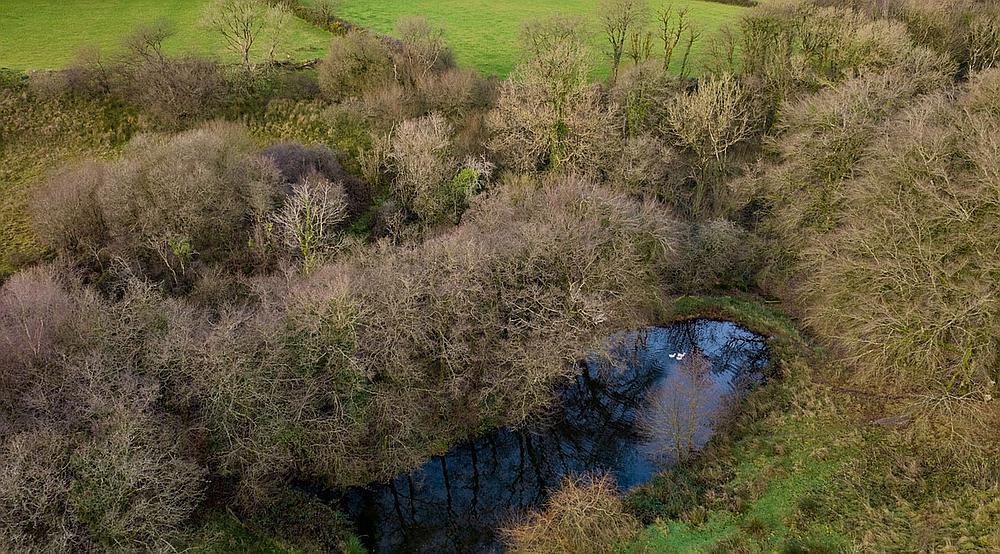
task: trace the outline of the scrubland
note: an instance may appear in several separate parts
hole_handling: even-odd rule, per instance
[[[698,78],[670,70],[669,41],[640,49],[645,31],[632,16],[642,2],[605,2],[597,15],[620,55],[595,52],[577,17],[557,16],[525,23],[519,34],[520,61],[504,81],[459,66],[442,29],[424,18],[403,19],[393,40],[359,28],[338,30],[322,63],[305,71],[248,57],[230,66],[165,50],[170,28],[139,27],[115,53],[90,54],[62,72],[0,73],[0,275],[0,549],[7,551],[360,551],[352,522],[298,485],[305,482],[332,489],[387,479],[480,432],[541,418],[580,359],[617,331],[693,317],[729,318],[769,338],[769,383],[755,391],[704,451],[625,496],[602,475],[567,480],[538,511],[511,521],[503,534],[514,552],[670,552],[994,551],[1000,548],[1000,339],[998,290],[1000,170],[1000,14],[993,2],[913,0],[878,3],[827,0],[765,3],[734,19]],[[602,63],[610,68],[606,82],[591,78]]]

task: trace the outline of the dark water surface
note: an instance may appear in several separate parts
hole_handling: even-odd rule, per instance
[[[659,471],[677,461],[678,454],[702,448],[712,436],[715,422],[732,408],[743,392],[760,381],[768,359],[764,339],[730,322],[697,320],[659,328],[650,328],[613,337],[605,355],[593,355],[583,363],[577,380],[561,392],[562,405],[543,424],[517,431],[501,429],[429,460],[423,467],[390,483],[348,491],[344,506],[371,550],[378,553],[411,552],[502,552],[496,529],[514,516],[540,505],[565,476],[590,472],[610,473],[624,492],[648,481]]]

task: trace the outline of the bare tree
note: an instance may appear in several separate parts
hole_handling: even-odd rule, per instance
[[[513,77],[502,84],[496,108],[490,114],[489,123],[494,132],[490,147],[510,166],[526,171],[545,169],[571,169],[590,172],[608,158],[609,152],[614,150],[617,133],[611,108],[601,102],[599,91],[592,86],[588,78],[590,57],[579,19],[556,17],[525,25],[523,40],[525,53],[528,59],[517,68]]]
[[[402,43],[402,48],[395,67],[397,79],[412,82],[424,77],[434,71],[442,69],[452,63],[453,57],[445,42],[444,29],[429,22],[425,17],[404,17],[397,23],[396,31]]]
[[[267,5],[259,0],[214,0],[208,7],[204,16],[204,22],[205,26],[221,34],[225,40],[228,49],[237,55],[248,70],[253,68],[250,57],[252,47],[260,38],[266,24]]]
[[[337,16],[340,6],[339,0],[315,0],[312,7],[315,18],[323,24],[326,29],[331,29],[337,20]]]
[[[635,65],[639,65],[650,57],[652,53],[653,41],[653,34],[650,32],[637,32],[630,33],[627,53],[629,57]]]
[[[657,14],[657,19],[664,47],[663,66],[665,71],[669,70],[674,53],[682,38],[690,29],[690,22],[688,18],[689,12],[686,7],[679,10],[675,13],[672,4],[667,4],[665,8],[661,9]]]
[[[702,80],[696,93],[677,96],[669,106],[666,121],[668,133],[674,136],[677,145],[693,154],[693,165],[696,171],[696,187],[692,205],[693,211],[697,213],[713,205],[717,195],[714,187],[727,166],[727,156],[732,147],[751,138],[755,130],[754,119],[754,107],[744,86],[735,78],[728,74]]]
[[[274,220],[284,237],[285,244],[294,251],[296,255],[302,259],[304,271],[310,272],[321,259],[323,254],[333,243],[336,237],[336,226],[347,217],[347,198],[343,186],[337,183],[332,183],[317,173],[311,173],[293,187],[293,191],[281,211],[274,215]]]
[[[124,39],[123,46],[130,55],[126,60],[131,60],[149,62],[155,61],[160,62],[165,62],[166,58],[162,50],[163,42],[175,34],[174,24],[167,20],[159,20],[151,24],[142,25]]]
[[[630,34],[644,28],[649,18],[650,11],[646,0],[603,0],[599,12],[603,28],[611,47],[612,66],[611,71],[611,84],[615,83],[623,56],[626,48],[626,42]]]
[[[683,77],[687,74],[689,58],[694,45],[701,37],[702,32],[701,27],[689,26],[687,30],[686,40],[684,44],[684,52],[679,74]]]
[[[268,7],[264,16],[267,34],[268,52],[268,61],[272,63],[276,62],[277,55],[284,41],[293,15],[286,5],[281,3],[277,3]]]

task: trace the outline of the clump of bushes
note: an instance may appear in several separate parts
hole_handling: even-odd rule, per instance
[[[179,424],[160,409],[159,385],[145,376],[141,314],[96,298],[93,294],[63,283],[52,268],[37,268],[17,274],[0,289],[0,361],[4,368],[0,389],[2,421],[0,433],[0,547],[7,551],[61,550],[66,551],[112,550],[149,550],[178,537],[203,497],[205,470],[185,448]]]
[[[544,510],[531,515],[525,521],[519,522],[506,530],[507,540],[512,552],[523,554],[550,553],[569,554],[597,553],[608,554],[617,551],[639,531],[639,521],[625,510],[617,489],[612,479],[606,476],[585,476],[565,479],[558,490],[548,499]]]
[[[939,93],[926,98],[883,127],[884,138],[874,141],[855,177],[844,184],[838,226],[805,253],[808,277],[801,287],[809,303],[809,322],[828,336],[836,337],[856,354],[866,379],[875,379],[897,389],[929,389],[946,395],[993,394],[998,378],[998,351],[994,326],[999,314],[994,310],[996,257],[989,254],[1000,238],[996,233],[996,178],[1000,165],[995,138],[1000,130],[995,92],[1000,75],[994,71],[976,77],[966,90]]]
[[[551,401],[551,386],[571,373],[573,360],[612,329],[644,319],[643,310],[658,295],[658,282],[674,250],[675,222],[652,205],[642,205],[578,179],[563,179],[545,183],[513,181],[477,200],[452,232],[419,245],[391,248],[316,268],[304,281],[279,286],[274,280],[258,283],[253,310],[233,309],[209,319],[182,309],[171,316],[170,333],[155,348],[172,385],[170,397],[196,411],[214,439],[213,455],[223,473],[240,477],[242,496],[250,504],[266,500],[275,486],[296,475],[319,477],[331,485],[354,485],[390,477],[422,462],[430,445],[463,438],[486,422],[518,424]]]
[[[393,176],[393,189],[397,200],[424,223],[456,222],[468,206],[472,198],[491,177],[492,167],[488,162],[471,159],[463,162],[458,158],[458,153],[452,138],[454,130],[442,115],[436,113],[419,119],[405,121],[397,126],[390,138],[391,148],[387,159]]]
[[[35,188],[31,210],[35,232],[40,241],[59,253],[84,261],[101,263],[101,250],[108,239],[108,231],[98,195],[106,184],[108,177],[108,167],[104,164],[94,160],[63,169]]]
[[[155,58],[141,59],[128,66],[122,92],[123,97],[161,124],[170,128],[180,128],[209,118],[219,112],[228,91],[224,74],[214,62],[189,57],[177,59]]]
[[[62,73],[41,73],[35,76],[38,90],[47,90],[49,95],[68,93],[89,98],[110,97],[136,107],[157,124],[169,128],[182,128],[209,118],[221,109],[229,93],[229,85],[223,71],[217,63],[189,56],[176,58],[169,57],[163,52],[162,43],[174,34],[171,24],[161,21],[140,27],[123,40],[124,53],[114,57],[105,57],[98,49],[88,48],[81,50],[72,66]]]
[[[590,173],[600,170],[613,156],[621,134],[614,108],[602,102],[600,88],[589,83],[590,56],[581,27],[582,21],[559,17],[526,26],[523,32],[522,45],[527,60],[515,70],[514,76],[501,85],[496,106],[489,116],[488,123],[493,135],[489,147],[502,165],[521,172],[548,170]]]
[[[727,203],[723,197],[722,181],[731,168],[728,161],[732,150],[751,142],[760,127],[761,118],[749,90],[731,75],[725,74],[720,76],[703,79],[693,94],[675,96],[669,104],[665,120],[666,134],[676,145],[689,154],[694,183],[688,204],[692,212],[698,214],[718,214]]]
[[[330,149],[289,143],[277,145],[260,152],[241,126],[217,123],[172,136],[145,134],[134,137],[125,147],[120,161],[113,163],[87,162],[55,174],[35,190],[33,205],[34,220],[39,238],[52,250],[99,276],[134,275],[158,281],[177,291],[187,291],[207,269],[218,268],[239,274],[271,268],[279,259],[287,259],[278,243],[289,246],[292,257],[312,264],[320,251],[325,251],[344,222],[364,212],[371,201],[367,185],[345,172]]]
[[[668,280],[672,291],[690,294],[702,294],[713,291],[751,290],[756,284],[757,277],[766,259],[765,249],[767,245],[750,231],[727,219],[714,219],[691,223],[683,241],[677,263],[670,270]]]
[[[174,136],[142,135],[135,137],[125,148],[122,161],[112,167],[107,184],[98,194],[109,233],[109,249],[112,256],[139,261],[142,273],[180,285],[194,263],[212,264],[239,259],[248,249],[247,239],[253,224],[265,218],[278,202],[279,177],[274,167],[258,155],[255,147],[241,127],[225,124],[217,124]]]
[[[918,51],[913,58],[900,66],[879,74],[857,78],[807,97],[783,104],[780,117],[774,125],[775,134],[768,139],[768,147],[780,157],[778,165],[766,165],[747,178],[732,185],[737,194],[764,203],[763,212],[768,213],[758,227],[771,241],[771,264],[781,272],[795,266],[799,250],[815,241],[816,236],[838,227],[842,213],[845,183],[855,175],[871,144],[881,133],[881,125],[913,100],[947,85],[954,67],[945,58],[927,51]]]
[[[347,109],[363,114],[372,127],[386,132],[402,121],[440,112],[456,122],[488,107],[491,99],[491,86],[474,71],[457,68],[451,51],[444,41],[443,30],[420,17],[409,17],[398,21],[396,33],[400,39],[389,39],[364,30],[354,30],[333,39],[329,55],[319,66],[320,84],[325,97],[341,104]]]
[[[328,56],[318,67],[320,86],[325,97],[331,100],[343,100],[364,95],[388,84],[393,81],[392,62],[392,52],[386,42],[375,34],[362,30],[351,30],[347,34],[333,38]]]
[[[949,56],[965,71],[979,71],[995,67],[1000,61],[1000,12],[994,3],[975,0],[965,0],[954,2],[946,2],[926,0],[911,0],[902,3],[892,15],[905,24],[910,34],[916,42]]]
[[[851,8],[831,7],[817,7],[809,3],[790,2],[760,5],[740,21],[741,73],[758,83],[762,90],[762,97],[774,110],[781,101],[798,95],[803,91],[813,91],[853,78],[880,73],[900,63],[912,55],[915,44],[905,25],[897,20],[876,18]]]

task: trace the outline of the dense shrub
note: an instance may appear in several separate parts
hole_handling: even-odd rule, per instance
[[[347,34],[333,38],[328,56],[318,67],[320,86],[325,96],[332,100],[341,100],[361,96],[393,81],[393,62],[391,50],[383,40],[371,33],[359,30],[351,30]]]
[[[675,96],[668,106],[666,121],[666,135],[689,155],[694,186],[689,205],[694,214],[717,214],[727,203],[723,195],[722,181],[730,170],[729,159],[731,151],[753,139],[760,126],[761,117],[747,88],[729,74],[702,80],[694,94]]]
[[[31,210],[36,235],[43,244],[54,250],[83,260],[100,261],[99,251],[107,241],[107,230],[97,193],[107,184],[108,168],[103,163],[91,161],[72,167],[66,168],[53,175],[33,191]]]
[[[169,127],[182,127],[208,118],[217,112],[227,91],[227,86],[222,70],[213,62],[190,57],[177,59],[141,59],[125,67],[123,96],[158,122]]]
[[[260,503],[289,476],[314,475],[333,485],[359,484],[390,476],[421,463],[431,444],[460,439],[486,422],[517,424],[551,401],[551,386],[571,372],[572,363],[590,343],[611,330],[643,318],[642,307],[655,297],[663,270],[673,251],[676,224],[654,205],[641,205],[576,179],[539,183],[511,182],[477,201],[454,231],[418,246],[381,249],[313,271],[306,280],[288,286],[265,283],[254,310],[231,309],[210,320],[184,309],[171,316],[170,332],[156,348],[170,377],[172,397],[196,410],[214,438],[213,454],[223,472],[241,477],[243,498]]]
[[[730,220],[716,219],[692,224],[689,232],[685,238],[678,261],[669,274],[669,287],[674,291],[690,294],[703,294],[710,291],[749,290],[755,285],[755,278],[765,259],[764,244],[750,232]]]
[[[501,84],[496,108],[491,112],[488,120],[493,136],[489,146],[504,166],[520,171],[560,170],[592,173],[601,168],[605,160],[611,159],[621,133],[614,108],[603,103],[600,89],[588,83],[589,55],[578,21],[558,18],[526,27],[522,46],[529,59],[517,68],[513,77]]]
[[[69,484],[64,475],[64,468],[69,464],[69,438],[51,429],[40,428],[36,431],[1,435],[0,455],[0,547],[9,552],[46,551],[68,551],[79,539],[73,536],[72,525],[66,504]]]
[[[128,261],[139,261],[142,272],[180,284],[193,263],[216,263],[239,259],[245,250],[252,225],[266,216],[276,204],[280,177],[272,164],[257,155],[254,145],[240,127],[227,124],[218,124],[170,137],[155,135],[139,135],[127,145],[122,160],[112,168],[107,184],[99,193],[102,210],[109,229],[112,252]]]
[[[288,188],[311,173],[317,173],[328,181],[342,185],[347,197],[349,213],[355,217],[365,212],[371,204],[372,194],[367,185],[343,169],[335,152],[322,145],[307,146],[297,143],[281,143],[269,147],[263,150],[262,154],[271,159],[279,171],[284,182]]]
[[[545,510],[534,514],[527,519],[506,530],[511,551],[522,554],[537,554],[546,553],[573,554],[596,553],[609,554],[617,551],[638,532],[639,522],[625,510],[616,487],[611,478],[603,476],[578,478],[566,478],[560,488],[547,500]]]
[[[1000,161],[996,138],[1000,132],[996,93],[1000,73],[981,74],[964,92],[933,94],[884,127],[883,137],[873,143],[855,177],[843,185],[838,227],[807,252],[807,277],[801,286],[809,303],[809,322],[827,336],[835,337],[855,354],[866,378],[900,389],[929,388],[942,394],[990,393],[999,377],[997,371],[1000,349],[996,340],[997,303],[996,256],[990,254],[1000,239],[996,229],[998,176]]]
[[[1000,11],[994,3],[974,0],[964,0],[949,2],[938,0],[910,0],[901,3],[892,15],[903,22],[916,42],[949,56],[966,71],[977,71],[994,67],[1000,62]]]
[[[162,427],[162,414],[138,413],[132,405],[138,403],[132,398],[104,398],[97,409],[110,411],[96,436],[73,452],[69,467],[71,477],[67,501],[69,513],[86,527],[88,534],[101,543],[116,548],[147,548],[180,531],[203,496],[201,481],[206,472],[195,463],[182,457],[177,446],[177,437]],[[143,394],[143,390],[129,390],[127,381],[117,394]]]
[[[393,185],[396,198],[422,221],[432,223],[450,221],[455,223],[467,207],[472,197],[491,176],[492,168],[487,162],[466,161],[464,165],[458,157],[452,140],[453,130],[446,120],[438,113],[426,117],[401,123],[395,130],[391,138],[392,148],[389,159],[394,174]]]
[[[879,73],[911,56],[914,44],[904,24],[890,19],[876,19],[867,14],[851,9],[832,7],[816,7],[808,3],[792,2],[778,2],[759,5],[740,21],[740,45],[742,73],[760,83],[766,100],[774,105],[802,90],[814,90],[852,78]]]
[[[643,134],[627,138],[623,143],[616,163],[610,165],[608,178],[614,184],[624,190],[658,197],[674,206],[684,206],[687,200],[679,194],[681,187],[676,182],[677,175],[685,175],[682,157],[661,139],[653,134]]]
[[[780,155],[781,163],[776,167],[765,166],[760,172],[735,187],[745,195],[763,201],[770,212],[762,226],[773,239],[771,255],[777,268],[793,267],[798,250],[814,241],[817,235],[837,227],[842,213],[844,183],[856,173],[858,163],[865,158],[868,147],[880,132],[880,125],[916,98],[944,86],[954,68],[945,58],[924,50],[917,50],[912,60],[883,73],[851,80],[815,95],[784,104],[775,129],[780,133],[772,141],[772,147]]]
[[[625,124],[627,134],[631,136],[660,130],[662,120],[666,118],[666,109],[673,97],[684,92],[685,84],[682,80],[665,73],[657,63],[647,62],[642,64],[634,65],[624,69],[609,92],[611,99],[620,107]]]
[[[396,53],[394,66],[400,80],[411,85],[432,75],[454,67],[454,56],[444,41],[444,29],[430,23],[425,17],[411,16],[400,19],[396,25],[396,33],[400,41],[400,47]]]
[[[150,550],[176,537],[202,498],[204,470],[183,450],[174,421],[158,409],[159,386],[143,377],[140,313],[130,311],[128,301],[120,307],[105,303],[89,293],[58,283],[51,269],[41,268],[20,274],[0,289],[0,339],[4,344],[0,444],[0,545],[6,551],[58,550],[63,551],[120,550]]]
[[[482,110],[488,109],[493,103],[493,93],[491,84],[483,79],[476,71],[469,69],[450,68],[446,71],[421,76],[414,82],[415,94],[422,110],[429,113],[437,112],[454,119]]]
[[[12,407],[15,398],[25,389],[31,386],[31,369],[42,365],[55,354],[60,336],[67,331],[65,327],[73,307],[73,303],[51,270],[36,268],[19,273],[6,282],[0,290],[0,366],[5,369],[0,375],[0,399],[4,400],[0,414]]]

